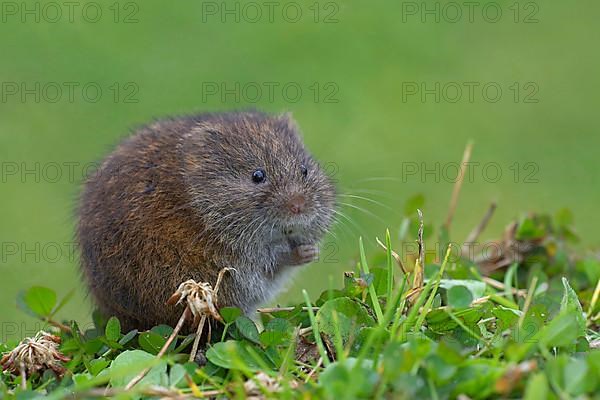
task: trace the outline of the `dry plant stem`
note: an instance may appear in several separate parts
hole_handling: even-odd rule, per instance
[[[296,309],[295,307],[275,307],[271,308],[261,308],[257,309],[257,312],[262,313],[269,313],[285,311],[292,311]],[[309,307],[302,307],[302,311],[307,311]],[[320,307],[312,307],[312,309],[318,311]]]
[[[163,356],[166,352],[166,351],[180,331],[182,329],[183,325],[190,314],[190,310],[189,307],[186,307],[172,333],[167,340],[159,352],[156,357],[159,358]],[[126,385],[125,390],[129,390],[135,385],[142,380],[151,368],[146,368],[135,377]]]
[[[483,297],[476,299],[472,301],[471,306],[482,304],[486,302],[490,299],[490,296],[483,296]]]
[[[482,279],[486,284],[488,284],[493,287],[500,290],[504,290],[507,288],[506,287],[503,283],[496,280],[492,278],[483,276]],[[511,288],[511,292],[514,294],[522,297],[526,297],[527,293],[527,291],[526,290]]]
[[[538,279],[538,277],[534,276],[531,283],[530,287],[528,291],[526,299],[524,304],[522,313],[518,321],[518,327],[521,328],[527,312],[530,306],[536,287]]]
[[[190,351],[189,361],[192,362],[195,360],[198,350],[200,340],[203,329],[207,318],[205,314],[201,318],[196,331],[196,334],[191,353]]]
[[[395,260],[406,277],[408,275],[408,273],[402,262],[400,257],[398,253],[397,254],[394,250],[390,250],[392,256]],[[381,241],[378,237],[376,237],[376,241],[380,247],[381,247],[386,251],[388,251],[387,246],[383,243]]]
[[[191,377],[186,373],[184,377],[188,386],[191,390],[192,391],[192,395],[196,397],[202,397],[202,394],[200,390]]]
[[[195,395],[180,394],[179,392],[159,387],[148,387],[136,393],[150,397],[155,397],[163,399],[176,399],[180,400],[187,399],[191,399],[199,397],[207,397],[216,396],[223,393],[221,390],[214,390],[202,391]],[[128,394],[128,390],[121,388],[96,388],[73,394],[73,399],[78,399],[102,397],[114,397],[125,394]]]
[[[600,278],[598,281],[591,300],[587,313],[587,325],[588,327],[591,323],[593,318],[592,319],[592,314],[600,296]]]
[[[423,270],[425,262],[425,255],[423,237],[424,224],[422,211],[418,208],[419,224],[418,237],[419,259],[421,268],[420,286],[422,286],[423,280]]]
[[[424,260],[425,256],[423,238],[423,227],[424,227],[422,211],[419,209],[417,210],[420,222],[418,232],[418,249],[419,253],[416,261],[414,270],[413,275],[413,281],[411,289],[407,297],[408,301],[412,303],[416,299],[423,288],[424,276]]]
[[[321,356],[314,368],[310,371],[305,380],[305,383],[309,383],[308,382],[319,368],[320,368],[323,362],[323,358]]]
[[[200,339],[202,336],[202,331],[204,330],[204,326],[209,315],[211,315],[215,318],[220,318],[216,309],[211,311],[209,307],[208,315],[205,311],[201,316],[200,315],[200,311],[195,311],[191,308],[194,304],[188,303],[187,309],[189,309],[194,316],[194,323],[199,322],[196,331],[196,336],[194,339],[194,344],[193,344],[189,359],[190,362],[195,360],[198,353],[198,347],[200,344]],[[223,279],[223,275],[228,271],[233,270],[233,268],[223,268],[219,273],[217,277],[217,282],[215,283],[215,287],[213,291],[214,301],[216,306],[217,300],[217,295],[219,292],[219,287]],[[208,341],[210,341],[211,328],[209,323],[208,328]],[[213,296],[207,295],[211,298]],[[200,316],[200,320],[198,321],[199,316]],[[189,301],[189,297],[187,300]]]
[[[455,182],[450,203],[447,218],[445,224],[446,230],[449,231],[457,205],[460,192],[464,178],[467,165],[470,159],[473,145],[472,143],[468,143],[464,151],[459,174],[457,181]]]
[[[308,328],[303,328],[299,330],[299,336],[303,336],[307,334],[312,332],[312,327],[306,327]]]
[[[198,350],[201,335],[208,315],[204,314],[199,321],[191,353],[190,352],[189,361],[191,362],[195,360]],[[225,272],[229,271],[231,268],[223,268],[219,273],[215,284],[214,293],[216,299],[221,282]],[[209,337],[210,335],[210,324],[209,326]]]
[[[219,287],[225,272],[229,271],[230,270],[236,270],[233,268],[224,268],[219,272],[215,286],[214,291],[215,297],[218,293]]]
[[[471,302],[470,306],[476,306],[485,303],[491,299],[491,296],[487,295],[489,296],[484,296],[480,298],[476,299]],[[448,306],[443,306],[436,308],[436,310],[452,310],[452,308]],[[421,307],[420,312],[425,310],[426,309],[422,308]]]
[[[20,368],[21,386],[22,390],[26,390],[27,388],[27,377],[25,364],[22,361],[20,364]]]
[[[463,245],[461,250],[463,254],[468,251],[468,245],[475,243],[479,236],[484,231],[492,217],[494,213],[497,206],[496,202],[492,202],[489,207],[486,213],[480,222],[469,234]]]
[[[44,318],[44,322],[45,322],[59,329],[63,332],[66,333],[71,334],[73,333],[71,328],[59,322],[53,320],[49,318]]]

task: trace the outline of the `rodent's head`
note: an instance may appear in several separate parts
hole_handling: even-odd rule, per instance
[[[297,125],[289,115],[271,116],[257,112],[237,112],[202,116],[197,121],[196,128],[183,139],[182,147],[183,165],[192,202],[214,240],[230,245],[240,244],[239,248],[250,251],[282,238],[295,242],[313,244],[320,240],[332,223],[335,204],[335,189],[330,179],[306,150],[300,137]]]

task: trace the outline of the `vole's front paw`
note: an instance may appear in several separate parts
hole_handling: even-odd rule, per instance
[[[309,263],[318,259],[319,253],[318,245],[304,244],[296,246],[292,249],[291,257],[292,265],[301,265]]]

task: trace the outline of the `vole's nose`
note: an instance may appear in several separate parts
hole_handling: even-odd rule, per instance
[[[291,196],[290,197],[287,203],[287,205],[288,209],[294,214],[298,214],[304,211],[305,208],[306,200],[304,196],[300,194],[295,194]]]

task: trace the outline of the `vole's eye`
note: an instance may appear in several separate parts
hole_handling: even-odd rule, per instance
[[[266,174],[264,170],[262,169],[258,169],[254,171],[252,175],[252,179],[254,183],[261,183],[265,181],[266,179]]]
[[[307,167],[305,165],[301,165],[300,167],[301,173],[304,178],[306,178],[306,177],[308,173]]]

